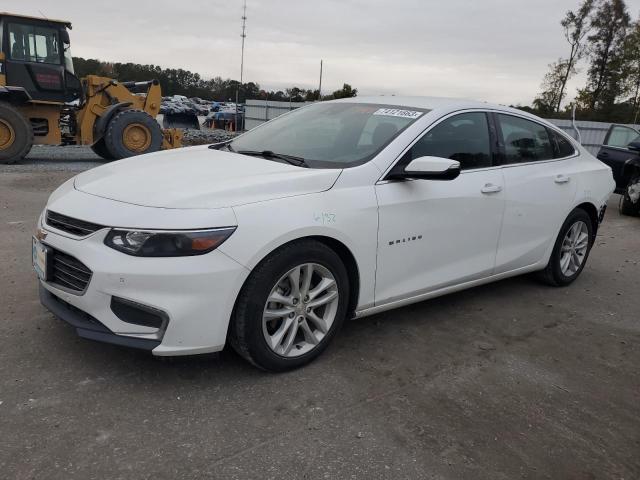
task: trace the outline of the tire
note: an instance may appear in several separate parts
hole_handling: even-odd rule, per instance
[[[21,160],[28,154],[32,147],[34,138],[32,126],[28,120],[13,106],[5,102],[0,102],[0,163],[5,164],[10,164],[15,163]]]
[[[115,159],[111,154],[107,148],[105,144],[104,139],[100,139],[99,141],[94,144],[91,148],[96,154],[105,160],[111,161]]]
[[[574,209],[569,215],[561,227],[548,263],[546,267],[539,275],[544,282],[552,286],[566,286],[572,283],[580,275],[587,261],[593,242],[593,227],[591,218],[583,209]],[[563,245],[566,245],[568,232],[577,225],[584,226],[584,231],[587,235],[585,249],[579,265],[574,271],[563,269]],[[576,266],[572,259],[571,266]]]
[[[104,137],[104,142],[107,150],[114,159],[120,159],[142,154],[154,152],[161,149],[163,138],[163,134],[160,126],[155,119],[145,112],[140,110],[125,110],[115,115],[108,123]]]
[[[273,252],[253,270],[238,296],[229,328],[229,340],[233,348],[243,357],[257,367],[267,371],[280,372],[298,368],[308,363],[321,354],[342,326],[346,316],[349,297],[349,284],[347,271],[339,256],[327,246],[314,240],[302,240],[284,246]],[[266,302],[283,285],[292,285],[287,274],[301,266],[299,304],[295,306]],[[324,324],[324,332],[316,328],[318,324],[304,313],[309,311],[311,305],[330,297],[336,292],[338,298],[312,311],[315,318],[332,318],[331,323],[327,320]],[[336,283],[327,290],[322,290],[314,297],[314,286],[332,276]],[[309,295],[305,295],[304,280],[308,270],[313,272]],[[285,311],[289,309],[297,311],[266,321],[267,313]],[[288,298],[296,298],[292,291],[282,290]],[[279,344],[274,340],[282,330],[282,340]],[[267,335],[271,340],[276,346],[269,345]],[[315,342],[309,342],[307,338],[315,338]],[[293,330],[292,341],[287,341]],[[287,321],[292,328],[286,329]]]
[[[629,189],[633,186],[640,187],[640,179],[640,175],[636,174],[631,177],[623,195],[621,199],[619,210],[622,215],[631,216],[640,216],[640,199],[635,203],[632,201],[629,195]]]

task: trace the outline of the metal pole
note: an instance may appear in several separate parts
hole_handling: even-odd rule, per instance
[[[576,104],[573,104],[572,109],[572,125],[577,135],[577,139],[580,144],[582,144],[582,140],[580,131],[577,126],[575,116],[576,118]]]
[[[244,50],[246,34],[246,0],[244,0],[243,6],[242,27],[242,32],[241,36],[242,40],[241,53],[241,61],[240,78],[240,82],[236,90],[235,113],[235,129],[237,133],[239,127],[238,114],[239,90],[243,84],[243,72],[244,54]]]
[[[321,58],[320,65],[320,71],[319,86],[318,101],[322,100],[321,99],[322,78],[323,70],[323,61]]]

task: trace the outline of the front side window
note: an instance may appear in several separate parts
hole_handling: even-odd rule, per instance
[[[621,148],[626,148],[630,143],[640,141],[640,136],[639,132],[632,128],[618,125],[614,125],[616,126],[612,126],[608,136],[606,140],[605,145],[610,146]]]
[[[546,127],[535,122],[523,119],[519,117],[508,115],[498,114],[498,118],[503,137],[505,152],[505,163],[509,164],[518,163],[523,163],[535,161],[549,160],[554,158],[554,150],[549,137]]]
[[[49,28],[22,24],[8,24],[10,56],[13,60],[17,60],[42,63],[60,64],[61,60],[59,39],[57,30]]]
[[[412,160],[424,156],[432,156],[456,160],[460,162],[462,170],[487,167],[492,166],[489,128],[486,114],[481,112],[457,114],[438,124],[426,133],[407,153],[403,159],[403,163],[407,163]]]
[[[405,129],[430,110],[411,107],[405,107],[358,103],[326,103],[322,102],[292,111],[238,137],[230,143],[230,150],[238,152],[247,151],[259,152],[268,151],[301,158],[312,168],[347,168],[365,163],[376,155]]]

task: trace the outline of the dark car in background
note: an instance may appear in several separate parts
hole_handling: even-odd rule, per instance
[[[620,210],[622,214],[636,216],[640,215],[640,132],[632,127],[615,124],[609,128],[603,144],[597,154],[597,158],[611,167],[616,185],[615,192],[622,195]]]

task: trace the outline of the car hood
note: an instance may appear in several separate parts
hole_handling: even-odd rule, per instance
[[[341,169],[308,169],[261,158],[210,149],[205,146],[159,152],[110,163],[85,172],[75,177],[74,189],[93,195],[122,202],[151,207],[172,208],[221,208],[324,191],[330,189],[340,175]]]

